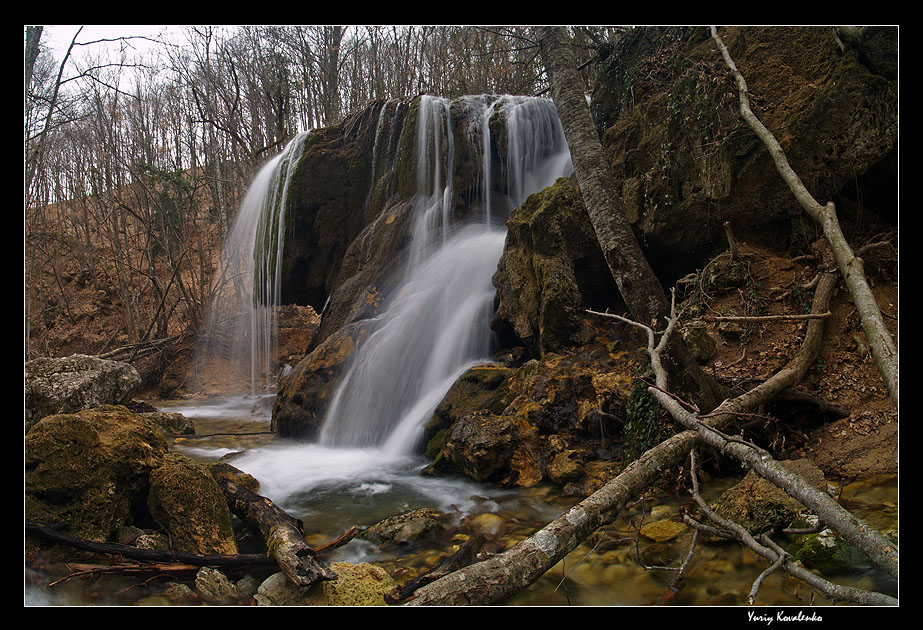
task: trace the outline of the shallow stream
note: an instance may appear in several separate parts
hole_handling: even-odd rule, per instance
[[[158,404],[162,410],[183,413],[196,424],[196,435],[172,439],[171,449],[201,461],[214,460],[230,452],[247,451],[230,462],[260,480],[262,493],[305,522],[309,542],[317,546],[335,538],[354,525],[367,528],[386,517],[422,507],[431,507],[454,516],[462,531],[480,531],[496,535],[503,549],[525,538],[578,501],[549,487],[510,490],[482,485],[463,479],[420,476],[423,459],[389,456],[377,449],[335,449],[277,439],[269,430],[272,396],[256,397],[229,397],[200,402],[177,401]],[[669,590],[673,572],[647,569],[640,564],[677,566],[688,551],[691,530],[666,543],[655,543],[637,535],[640,524],[676,516],[687,497],[653,496],[623,512],[615,523],[593,535],[538,581],[511,599],[509,605],[654,605]],[[768,564],[738,544],[700,541],[687,573],[686,585],[669,601],[671,605],[720,606],[745,605],[750,586]],[[454,550],[450,532],[441,540],[424,545],[382,551],[367,541],[354,540],[336,552],[331,561],[373,562],[385,568],[401,582],[436,565]],[[850,484],[841,493],[851,510],[880,529],[897,527],[897,478],[891,476]],[[116,592],[126,588],[126,581],[104,578],[81,588],[76,581],[63,585],[56,600],[41,603],[135,603],[162,604],[164,600],[129,589],[115,598]],[[799,582],[776,572],[763,583],[756,603],[760,605],[823,605],[828,603]],[[860,566],[849,574],[834,577],[836,582],[897,595],[896,581],[869,566]],[[709,481],[705,499],[713,499],[737,479]]]

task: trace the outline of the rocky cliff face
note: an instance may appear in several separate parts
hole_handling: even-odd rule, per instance
[[[612,48],[604,51],[598,66],[599,80],[592,94],[592,108],[627,209],[650,259],[665,281],[687,272],[723,246],[722,224],[729,220],[740,239],[786,251],[799,251],[815,239],[815,230],[777,174],[766,150],[740,118],[737,89],[705,27],[649,27],[635,30]],[[825,27],[722,28],[722,36],[748,84],[755,113],[778,138],[794,169],[819,201],[835,200],[843,223],[853,225],[857,220],[896,225],[897,93],[895,75],[887,69],[896,61],[896,29],[866,33],[864,42],[843,45],[833,30]]]

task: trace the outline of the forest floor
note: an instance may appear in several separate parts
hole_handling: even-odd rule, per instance
[[[824,341],[817,360],[796,389],[830,405],[830,411],[820,411],[816,405],[790,401],[773,403],[765,410],[770,419],[762,427],[767,442],[781,459],[809,457],[829,476],[845,479],[858,479],[875,475],[897,473],[898,412],[888,394],[869,351],[856,309],[841,282],[830,307],[831,316],[826,319]],[[811,294],[800,288],[816,275],[816,264],[810,259],[793,259],[762,248],[743,246],[740,254],[748,272],[739,285],[714,296],[704,295],[698,309],[700,317],[795,314],[806,313],[810,307]],[[705,366],[724,384],[748,389],[771,376],[798,351],[807,323],[790,321],[763,323],[707,323],[709,333],[716,342],[715,357]],[[897,333],[898,293],[894,250],[866,256],[870,282],[891,333]]]

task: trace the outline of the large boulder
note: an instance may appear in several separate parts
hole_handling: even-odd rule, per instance
[[[192,553],[234,555],[238,552],[229,509],[226,498],[213,477],[208,466],[194,462],[184,455],[170,453],[166,457],[161,465],[150,473],[150,491],[147,502],[151,516],[169,531],[175,548],[179,551]]]
[[[43,417],[55,414],[70,414],[86,409],[107,405],[119,405],[128,403],[141,385],[141,378],[137,370],[129,364],[83,355],[74,355],[64,358],[39,358],[25,363],[25,403],[26,427],[30,426]]]
[[[508,230],[503,252],[493,282],[497,289],[497,311],[491,325],[507,346],[524,344],[536,355],[586,344],[593,337],[593,330],[587,321],[586,308],[591,307],[601,310],[617,302],[618,291],[608,268],[580,194],[568,179],[561,179],[554,185],[529,197],[525,203],[514,210],[507,224]]]
[[[148,490],[150,472],[161,465],[167,453],[167,444],[163,433],[157,426],[120,406],[108,406],[69,414],[47,416],[36,423],[25,436],[25,516],[29,521],[70,524],[68,533],[76,537],[97,541],[106,541],[123,525],[132,522],[135,515],[143,512]]]

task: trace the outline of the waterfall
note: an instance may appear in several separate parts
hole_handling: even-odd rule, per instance
[[[197,379],[204,381],[208,372],[215,370],[221,372],[221,380],[232,387],[249,388],[250,394],[275,393],[276,380],[275,365],[277,323],[275,317],[280,301],[280,272],[284,243],[285,213],[288,189],[294,168],[301,156],[307,133],[302,133],[292,140],[284,151],[263,166],[249,187],[227,239],[221,261],[220,271],[212,288],[212,296],[204,328],[205,332],[197,360]],[[230,375],[218,366],[226,363],[229,358],[232,364]]]
[[[462,105],[479,110],[469,129],[481,135],[481,215],[457,226],[452,219],[454,152],[452,101],[424,95],[419,104],[416,133],[417,184],[411,250],[402,277],[382,314],[369,323],[372,331],[357,349],[350,366],[338,385],[322,424],[320,443],[330,447],[380,447],[391,456],[413,451],[425,423],[454,381],[472,365],[489,357],[491,336],[489,324],[495,291],[490,281],[502,252],[506,232],[493,224],[493,215],[508,212],[532,194],[571,172],[569,152],[552,102],[528,97],[469,98]],[[506,120],[505,182],[492,181],[490,118],[499,113]],[[505,208],[494,208],[498,190],[505,192]]]

